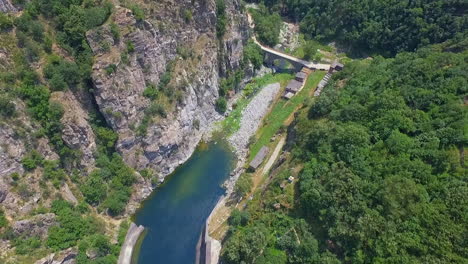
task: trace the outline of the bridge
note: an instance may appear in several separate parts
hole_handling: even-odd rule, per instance
[[[330,64],[324,64],[306,61],[284,53],[273,49],[263,45],[256,38],[253,34],[252,38],[255,43],[264,51],[265,55],[265,61],[268,66],[272,66],[275,60],[284,60],[290,63],[294,68],[297,73],[304,67],[309,69],[316,70],[328,71],[330,68]],[[254,29],[255,25],[251,16],[248,12],[248,20],[250,28]]]

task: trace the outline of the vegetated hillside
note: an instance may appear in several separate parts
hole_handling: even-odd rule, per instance
[[[166,175],[167,168],[192,155],[190,150],[213,120],[220,116],[215,109],[221,76],[229,77],[223,87],[224,94],[238,86],[253,56],[259,56],[252,51],[243,58],[243,45],[247,36],[240,28],[246,23],[237,1],[217,1],[224,24],[217,26],[218,20],[215,14],[217,7],[214,1],[191,2],[173,1],[166,2],[86,0],[42,0],[20,1],[0,0],[0,263],[32,263],[47,256],[59,262],[64,259],[75,260],[79,263],[115,263],[128,225],[126,218],[150,192],[152,187]],[[154,169],[148,168],[148,160],[160,162],[150,162]]]
[[[235,211],[230,219],[231,232],[224,244],[222,256],[226,263],[466,263],[468,259],[467,245],[468,207],[468,186],[466,148],[468,141],[467,133],[468,52],[452,53],[444,51],[447,45],[421,49],[415,53],[402,53],[391,59],[378,58],[348,63],[343,72],[337,74],[312,106],[301,111],[289,133],[291,158],[270,173],[272,178],[265,190],[258,192],[243,212]],[[291,175],[298,177],[297,184],[289,184],[286,179]]]
[[[456,36],[456,34],[468,28],[467,3],[462,0],[445,1],[441,0],[404,1],[398,0],[380,0],[376,1],[364,0],[341,0],[287,1],[263,1],[271,10],[276,11],[300,23],[302,32],[317,40],[336,40],[341,41],[359,51],[368,50],[388,56],[392,56],[401,51],[413,51],[417,48],[428,44],[439,43]]]

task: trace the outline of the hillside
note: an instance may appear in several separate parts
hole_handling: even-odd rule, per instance
[[[243,57],[243,48],[248,36],[245,19],[238,1],[170,1],[42,0],[20,1],[0,0],[0,142],[0,263],[33,263],[48,256],[56,261],[73,261],[77,263],[115,263],[128,225],[128,218],[159,183],[179,165],[189,158],[202,137],[222,115],[217,102],[226,100],[218,94],[219,82],[235,74],[249,78],[250,67]],[[240,80],[224,88],[231,91]]]
[[[466,147],[468,138],[466,133],[467,115],[466,101],[467,89],[467,51],[447,52],[455,43],[444,44],[421,49],[415,53],[402,53],[393,58],[385,59],[381,57],[348,63],[343,72],[335,75],[318,100],[301,110],[288,131],[288,145],[285,152],[270,172],[263,187],[258,189],[243,211],[234,210],[229,221],[230,229],[223,247],[222,257],[225,263],[463,263],[467,262],[466,241],[468,199]],[[287,182],[290,175],[295,178],[291,183]]]

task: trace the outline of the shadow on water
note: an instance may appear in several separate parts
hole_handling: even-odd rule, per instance
[[[156,189],[153,193],[142,205],[141,209],[136,212],[135,219],[136,224],[145,226],[147,232],[136,252],[135,263],[142,264],[190,264],[195,262],[195,249],[203,225],[219,198],[225,193],[221,185],[228,177],[234,165],[235,157],[229,148],[226,142],[218,140],[210,143],[201,143],[190,159],[167,178],[165,183]]]

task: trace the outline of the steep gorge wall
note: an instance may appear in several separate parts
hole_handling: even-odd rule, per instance
[[[95,55],[95,63],[93,67],[93,79],[97,103],[106,120],[119,135],[117,149],[129,165],[137,169],[152,168],[160,182],[178,166],[190,157],[204,133],[210,130],[213,123],[223,117],[215,111],[215,102],[218,97],[218,85],[221,74],[238,69],[241,63],[243,46],[248,36],[245,14],[241,13],[239,0],[225,1],[229,21],[223,41],[216,38],[216,7],[214,1],[165,1],[145,6],[150,10],[144,21],[138,21],[129,9],[117,6],[112,19],[121,31],[120,40],[114,40],[109,23],[89,33],[87,37]],[[145,117],[145,111],[151,104],[151,100],[142,95],[148,85],[157,86],[169,63],[175,63],[170,88],[181,94],[181,98],[167,105],[167,118],[153,118],[144,136],[136,132]],[[149,194],[148,187],[150,182],[141,181],[136,190],[143,190],[136,194],[133,200],[137,202]],[[191,10],[191,19],[184,18],[185,10]],[[134,44],[134,51],[128,52],[128,43]],[[109,75],[107,69],[115,65],[115,71]],[[110,48],[103,51],[102,46],[105,41]],[[128,61],[122,58],[122,54],[128,54]],[[184,58],[182,52],[191,54]]]
[[[215,121],[223,118],[215,109],[220,78],[241,68],[243,47],[248,37],[248,28],[238,0],[226,0],[227,25],[225,34],[221,40],[216,36],[216,6],[214,0],[187,1],[173,0],[169,1],[137,1],[145,10],[145,19],[136,18],[132,11],[122,6],[115,6],[108,21],[101,26],[88,32],[86,36],[94,54],[92,78],[94,88],[91,94],[83,86],[58,92],[50,89],[50,102],[56,102],[63,106],[63,115],[60,121],[62,130],[60,134],[63,143],[78,154],[75,160],[62,165],[67,174],[59,186],[53,186],[51,181],[44,180],[44,169],[42,165],[32,170],[24,170],[23,161],[34,149],[47,161],[59,161],[61,155],[52,145],[41,124],[30,115],[24,101],[19,97],[11,97],[16,113],[13,117],[0,120],[0,208],[5,213],[9,226],[17,227],[17,233],[23,236],[26,229],[39,229],[38,235],[45,241],[48,227],[58,224],[53,214],[43,214],[38,209],[50,208],[51,202],[59,196],[73,203],[84,200],[79,188],[85,178],[95,168],[98,137],[94,128],[96,106],[107,122],[119,136],[116,149],[123,157],[126,163],[137,170],[151,168],[155,173],[156,180],[161,181],[178,166],[188,159],[205,133],[209,131]],[[153,102],[142,94],[148,85],[157,85],[171,62],[174,66],[170,86],[178,96],[169,101],[162,102],[168,117],[153,116],[145,134],[138,134],[137,129],[145,118],[145,112]],[[14,55],[20,52],[14,30],[0,32],[0,74],[15,71]],[[124,216],[132,213],[142,200],[152,192],[153,181],[137,174],[137,183],[134,187],[135,192],[128,205]],[[43,86],[49,86],[48,81],[44,79],[43,68],[47,62],[45,58],[30,64],[31,70],[37,73]],[[0,0],[0,11],[16,16],[20,6],[13,6],[9,0]],[[0,260],[15,251],[8,239],[0,239]],[[70,61],[75,58],[55,42],[51,53]],[[120,32],[120,39],[115,39],[110,25],[115,23]],[[99,212],[100,217],[112,224],[113,219],[104,212]],[[5,91],[4,83],[0,82],[0,91]],[[110,65],[116,65],[113,72],[108,71]],[[41,224],[45,218],[49,219],[46,226]],[[71,176],[81,177],[72,181]],[[133,50],[129,51],[129,42]]]

